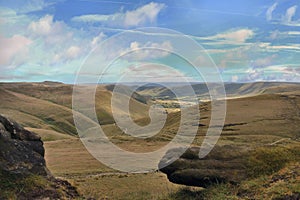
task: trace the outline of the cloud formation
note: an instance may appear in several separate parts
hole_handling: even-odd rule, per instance
[[[275,3],[267,9],[266,16],[266,17],[268,21],[272,20],[272,16],[273,12],[276,8],[278,4],[277,2]]]
[[[47,7],[54,4],[55,3],[48,0],[47,2],[44,0],[13,0],[11,4],[10,5],[12,9],[16,11],[16,13],[20,14],[24,14],[28,13],[42,10]],[[7,5],[8,4],[4,1],[2,2],[0,2],[0,7]]]
[[[130,47],[122,51],[120,54],[122,56],[125,54],[124,58],[128,60],[138,61],[148,59],[155,59],[164,57],[169,55],[170,53],[173,49],[172,45],[169,41],[165,41],[161,43],[146,42],[148,43],[142,44],[138,42],[131,42]],[[131,53],[126,55],[125,53]]]
[[[106,25],[109,25],[125,27],[133,27],[147,24],[148,23],[152,24],[156,21],[157,17],[160,12],[165,6],[165,4],[152,2],[150,3],[145,5],[134,10],[124,12],[119,12],[114,14],[108,15],[92,14],[94,15],[86,15],[76,16],[72,18],[72,21],[78,22],[93,23],[102,23]]]
[[[293,6],[287,9],[286,12],[285,17],[284,15],[283,21],[288,24],[290,24],[292,22],[292,18],[293,18],[296,12],[298,6],[296,5],[294,6]]]
[[[171,1],[144,3],[133,1],[128,3],[121,1],[85,1],[43,0],[13,0],[13,1],[0,1],[0,24],[1,28],[0,39],[0,73],[3,81],[6,77],[15,76],[30,80],[40,80],[61,77],[61,81],[70,80],[87,55],[106,39],[125,30],[129,32],[143,34],[140,30],[130,30],[140,26],[152,26],[159,25],[179,31],[191,38],[204,47],[224,74],[227,81],[258,80],[271,79],[270,73],[278,75],[286,64],[297,64],[290,70],[296,70],[298,74],[294,80],[300,80],[299,73],[300,53],[299,32],[296,26],[300,26],[299,0],[292,0],[287,3],[280,1],[269,3],[261,1],[253,1],[253,9],[244,10],[241,18],[231,18],[232,11],[243,9],[245,5],[234,4],[217,8],[214,2],[207,3],[207,10],[203,9],[203,5],[196,1],[191,5],[177,6],[183,4]],[[172,50],[178,48],[168,43],[168,37],[177,37],[171,34],[160,35],[165,38],[161,41],[152,43],[134,38],[132,43],[113,44],[105,49],[105,54],[115,58],[127,51],[134,51],[123,59],[112,73],[117,77],[124,65],[137,60],[150,59],[173,64],[180,69],[187,70],[185,66],[173,61],[167,51],[151,50],[153,48]],[[203,66],[208,66],[207,59],[199,56],[197,61]],[[262,14],[266,20],[262,20],[261,15],[262,8],[266,8]],[[293,74],[285,70],[286,77]],[[81,9],[87,4],[92,7]],[[62,10],[69,11],[67,16]],[[157,36],[154,32],[148,35]],[[266,68],[275,65],[279,67]],[[189,53],[194,53],[192,48]]]
[[[294,5],[288,8],[284,11],[280,10],[282,9],[278,9],[277,8],[277,7],[281,7],[282,4],[275,3],[267,9],[266,16],[267,21],[271,21],[274,24],[280,24],[288,26],[300,26],[300,19],[297,19],[297,9],[299,5]],[[276,17],[272,16],[276,8],[278,10],[278,12],[276,13]]]
[[[223,40],[231,42],[243,43],[247,41],[247,40],[252,38],[254,35],[255,34],[253,30],[249,29],[240,29],[236,30],[231,30],[224,33],[222,33],[212,36],[206,38],[206,39],[215,40]]]
[[[55,30],[60,29],[60,23],[56,22],[57,23],[53,23],[53,16],[49,15],[45,15],[45,16],[41,18],[37,21],[35,21],[31,22],[29,26],[29,30],[38,35],[48,35],[54,32],[58,32]]]
[[[130,11],[126,12],[124,21],[124,25],[127,26],[136,26],[144,24],[147,22],[153,23],[156,19],[159,13],[165,6],[164,4],[151,2],[152,3],[150,3],[139,8],[133,11]]]
[[[45,15],[38,20],[36,21],[32,21],[28,26],[28,30],[30,35],[34,38],[43,38],[43,41],[49,45],[58,45],[65,44],[73,40],[74,35],[73,34],[73,33],[68,26],[64,22],[60,21],[54,21],[53,16],[54,15]]]
[[[250,68],[247,70],[248,74],[240,74],[234,78],[237,81],[243,82],[264,81],[277,81],[298,82],[300,77],[299,70],[299,66],[287,65],[270,65],[272,66],[268,66],[260,68]]]
[[[1,44],[0,53],[0,66],[3,65],[16,65],[20,63],[18,62],[22,62],[20,59],[25,56],[28,52],[28,47],[32,42],[31,40],[23,36],[18,35],[14,35],[14,36],[10,38],[6,38],[0,35],[0,46]]]

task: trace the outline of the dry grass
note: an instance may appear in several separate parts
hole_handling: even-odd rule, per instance
[[[58,131],[43,129],[38,129],[36,128],[24,127],[28,130],[32,132],[34,132],[41,136],[41,137],[44,142],[53,141],[69,139],[73,139],[76,138],[76,137],[69,135],[57,132]]]
[[[54,175],[70,180],[78,189],[81,193],[88,197],[115,199],[182,199],[180,195],[187,195],[181,186],[171,184],[161,173],[139,174],[102,174],[109,172],[115,173],[116,171],[105,166],[91,156],[86,150],[78,138],[70,135],[76,134],[73,122],[71,106],[71,86],[59,84],[50,85],[44,84],[37,84],[22,83],[18,84],[0,84],[0,112],[14,119],[31,130],[41,135],[45,143],[47,166]],[[234,99],[227,101],[227,115],[223,132],[218,144],[233,144],[243,146],[260,146],[270,144],[284,138],[291,138],[291,142],[300,145],[296,142],[300,137],[300,118],[299,114],[300,98],[289,90],[285,95],[267,94],[239,99]],[[100,101],[96,102],[98,118],[104,123],[103,129],[112,142],[124,149],[135,152],[146,152],[156,150],[170,141],[177,132],[180,119],[180,112],[169,113],[167,121],[163,130],[153,138],[145,140],[132,138],[113,125],[110,104],[111,92],[100,86],[96,97]],[[201,118],[198,133],[193,145],[201,145],[210,120],[210,114],[211,108],[209,103],[200,104]],[[131,100],[130,108],[134,119],[141,125],[149,124],[148,111],[149,106],[135,100]],[[209,191],[206,196],[216,199],[236,199],[239,191],[233,186],[221,185]],[[269,198],[277,190],[281,190],[285,193],[299,190],[296,184],[300,177],[289,182],[294,189],[290,190],[283,184],[272,185],[268,190],[270,194],[265,197]],[[252,190],[259,191],[262,183],[260,178],[253,180],[253,188],[250,181],[243,183],[247,193]],[[192,191],[190,200],[195,195],[203,195],[202,191]],[[289,145],[288,141],[283,141],[279,145]],[[154,93],[159,91],[146,91],[146,93]],[[272,90],[283,90],[282,88]]]
[[[114,170],[107,167],[99,162],[88,153],[82,144],[79,139],[66,139],[64,140],[60,140],[48,142],[44,144],[46,151],[46,158],[47,166],[54,175],[66,179],[76,186],[79,192],[86,197],[92,197],[98,199],[104,198],[113,199],[163,199],[167,197],[169,193],[176,192],[181,186],[170,183],[164,174],[159,173],[139,174],[125,174],[117,172]],[[145,146],[141,145],[134,146],[134,151],[145,151]]]
[[[87,197],[93,197],[97,199],[126,199],[130,200],[135,199],[163,199],[167,197],[169,193],[175,192],[183,186],[181,186],[170,183],[164,175],[160,173],[151,173],[149,174],[131,174],[117,175],[97,176],[85,178],[69,179],[78,189],[80,193]]]
[[[67,140],[62,140],[47,142],[43,143],[46,150],[45,156],[47,165],[50,170],[55,176],[66,177],[70,177],[78,175],[84,175],[101,173],[106,172],[111,172],[115,171],[111,169],[102,164],[89,154],[79,139],[65,139]]]
[[[39,83],[17,83],[13,84],[0,84],[0,98],[1,102],[0,107],[0,113],[4,114],[16,120],[24,126],[28,127],[52,130],[62,133],[66,133],[72,135],[76,135],[77,133],[74,125],[72,111],[72,85]],[[112,92],[108,90],[103,86],[99,86],[95,95],[96,103],[96,113],[100,124],[109,124],[114,123],[111,108],[111,102]],[[144,118],[149,124],[148,113],[149,106],[140,102],[136,99],[130,99],[130,111],[131,117],[135,120],[142,118]],[[116,112],[124,113],[123,107]],[[121,97],[125,95],[122,93]]]
[[[43,128],[69,134],[77,134],[73,124],[72,109],[47,101],[28,96],[23,94],[14,92],[8,91],[9,94],[13,95],[11,102],[5,100],[0,106],[0,111],[11,118],[11,114],[16,117],[16,109],[18,113],[24,113],[22,114],[31,117],[25,117],[23,118],[19,117],[15,120],[19,119],[21,124],[25,126],[29,127],[33,124],[35,125],[34,128]],[[37,118],[40,120],[35,120]]]

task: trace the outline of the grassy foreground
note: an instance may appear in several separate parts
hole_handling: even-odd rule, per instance
[[[294,196],[300,194],[300,159],[300,147],[298,142],[290,141],[283,141],[279,144],[258,148],[254,152],[251,157],[247,158],[249,162],[248,169],[249,179],[239,184],[219,184],[205,189],[201,188],[189,187],[170,183],[165,175],[159,172],[143,174],[129,174],[117,172],[103,165],[92,157],[84,148],[79,139],[63,139],[45,142],[47,164],[49,168],[54,175],[65,179],[72,183],[83,196],[87,198],[106,199],[158,199],[164,200],[183,199],[253,199],[283,199],[287,196]],[[221,142],[226,142],[226,140],[221,140]]]

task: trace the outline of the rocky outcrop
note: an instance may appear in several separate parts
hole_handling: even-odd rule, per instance
[[[74,187],[67,181],[54,178],[49,171],[46,166],[44,155],[45,152],[41,138],[36,134],[25,129],[13,120],[9,119],[2,115],[0,115],[0,199],[73,199],[79,197],[76,188]]]
[[[48,170],[47,170],[44,158],[44,150],[43,143],[38,135],[25,129],[16,122],[5,117],[0,114],[0,168],[4,171],[8,171],[11,173],[24,175],[32,173],[33,174],[43,175],[45,176],[49,174]]]
[[[170,149],[159,163],[160,171],[166,174],[169,180],[174,183],[186,185],[191,186],[207,187],[211,185],[226,182],[237,183],[244,179],[247,175],[246,170],[246,163],[245,158],[247,153],[246,149],[225,145],[227,146],[217,146],[205,157],[200,160],[198,156],[199,152],[199,147],[194,147],[190,148],[177,160],[169,165],[167,165],[174,156],[178,151],[175,149]],[[167,166],[162,168],[162,166]]]

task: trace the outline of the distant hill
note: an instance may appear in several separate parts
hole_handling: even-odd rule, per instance
[[[238,97],[227,101],[227,116],[224,129],[223,134],[233,135],[238,134],[244,135],[251,134],[262,134],[261,129],[266,134],[292,136],[300,131],[297,121],[299,116],[299,112],[300,84],[294,83],[232,83],[224,84],[229,97]],[[35,132],[48,135],[54,134],[57,137],[62,137],[61,133],[76,136],[78,134],[74,125],[72,111],[72,85],[57,83],[41,82],[43,83],[0,83],[0,112],[19,121],[23,126],[32,128]],[[145,124],[149,123],[148,111],[151,101],[149,102],[149,96],[156,98],[171,98],[173,93],[165,88],[154,85],[141,87],[137,92],[133,93],[130,103],[130,111],[133,119],[140,124]],[[115,123],[111,111],[111,98],[114,85],[99,85],[96,92],[96,108],[97,114],[100,124],[105,125],[109,125]],[[168,140],[176,134],[180,119],[180,112],[168,113],[168,118],[164,128],[155,138],[159,138],[164,140]],[[199,129],[199,134],[203,135],[207,129],[210,119],[210,102],[200,104],[201,118]],[[205,84],[197,84],[193,86],[198,95],[207,95],[207,89]],[[127,96],[132,92],[129,86],[121,86],[121,95]],[[107,127],[114,135],[121,131],[112,127]],[[184,91],[184,86],[175,85],[174,87],[181,87]],[[121,113],[125,111],[121,109],[117,111]]]
[[[52,82],[42,82],[40,83],[0,83],[0,112],[19,121],[23,126],[28,127],[35,128],[35,131],[52,130],[58,133],[64,133],[72,135],[77,135],[76,129],[74,126],[72,111],[72,98],[73,86],[67,84]],[[96,92],[96,110],[98,119],[101,124],[110,124],[114,123],[111,110],[111,98],[112,94],[111,87],[108,87],[99,85]],[[146,99],[136,93],[134,93],[131,99],[130,105],[130,109],[133,119],[146,118],[148,114],[149,105],[147,105]],[[122,95],[127,95],[128,93],[124,92]],[[131,89],[125,90],[124,86],[124,91],[128,91]],[[121,109],[119,112],[123,112]]]
[[[132,98],[144,104],[147,104],[148,99],[145,97],[136,92],[132,91],[130,87],[122,85],[120,86],[118,86],[118,92],[122,93],[123,94],[129,96],[130,94]],[[115,85],[106,85],[105,88],[109,91],[113,92],[115,87]]]
[[[300,83],[290,83],[268,82],[256,82],[254,83],[224,83],[225,90],[228,97],[234,97],[251,96],[268,93],[283,93],[294,92],[298,89],[300,95]],[[175,94],[170,90],[178,90],[183,92],[188,91],[185,89],[189,86],[183,85],[184,86],[176,85],[170,85],[170,89],[157,85],[148,85],[138,88],[138,92],[142,95],[154,97],[159,98],[163,98],[167,97],[171,98],[175,98]],[[197,84],[192,82],[192,87],[194,90],[196,95],[200,97],[208,97],[209,93],[208,89],[205,83]]]

